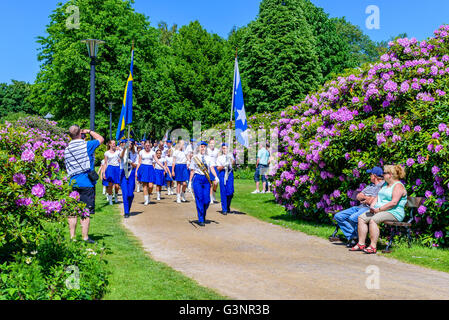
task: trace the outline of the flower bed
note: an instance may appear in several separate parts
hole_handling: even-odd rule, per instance
[[[379,62],[327,83],[317,92],[310,94],[298,105],[290,107],[282,112],[276,128],[279,135],[279,163],[275,181],[275,195],[277,202],[304,218],[330,222],[331,213],[355,204],[350,199],[352,193],[362,190],[369,179],[366,169],[385,164],[400,164],[404,166],[407,174],[404,183],[410,196],[425,196],[426,201],[419,209],[413,227],[422,242],[436,246],[449,244],[449,216],[448,212],[449,176],[448,155],[449,137],[449,110],[447,93],[449,89],[449,26],[441,26],[435,33],[435,37],[421,42],[414,39],[399,39],[390,43],[390,49]]]
[[[24,252],[36,252],[51,235],[45,226],[49,224],[58,225],[67,228],[65,218],[69,215],[75,215],[83,217],[89,216],[89,212],[84,203],[79,201],[79,193],[71,191],[64,168],[64,149],[68,143],[68,138],[63,129],[57,127],[55,122],[51,122],[37,117],[30,117],[0,126],[0,264],[2,271],[2,277],[0,283],[0,289],[8,287],[9,292],[14,292],[14,288],[10,287],[12,279],[17,278],[13,271],[22,269],[9,267],[20,262]],[[61,261],[54,260],[54,264],[62,266]],[[56,293],[54,297],[62,297]],[[19,293],[14,297],[20,297]]]

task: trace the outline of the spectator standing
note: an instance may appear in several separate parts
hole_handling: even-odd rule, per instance
[[[252,192],[253,194],[260,193],[265,193],[266,191],[267,177],[266,177],[268,169],[270,153],[269,152],[266,148],[266,144],[263,142],[259,144],[259,148],[260,148],[257,154],[256,169],[255,173],[254,178],[256,185],[256,190]],[[262,191],[259,191],[260,179],[262,180]]]
[[[90,239],[88,235],[90,223],[90,217],[95,214],[95,187],[96,181],[92,181],[87,174],[94,169],[94,160],[95,150],[104,142],[104,138],[96,132],[86,129],[82,129],[77,125],[72,125],[69,129],[69,135],[71,140],[68,146],[65,150],[65,165],[73,190],[79,193],[80,197],[80,201],[84,202],[89,211],[89,216],[81,219],[82,234],[83,240],[90,243],[95,243]],[[71,240],[75,239],[77,220],[77,216],[69,216],[68,220]],[[89,134],[94,140],[85,142],[81,135]]]

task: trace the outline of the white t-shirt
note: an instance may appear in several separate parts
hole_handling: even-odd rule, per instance
[[[141,164],[148,165],[153,165],[153,161],[154,151],[150,150],[151,151],[147,153],[145,150],[141,150],[139,153],[139,155],[141,158]]]
[[[186,147],[184,152],[186,156],[187,156],[192,153],[193,153],[194,149],[195,148],[191,145],[193,144],[188,144],[187,147]]]
[[[226,155],[222,155],[217,157],[216,166],[221,166],[225,167],[226,165]],[[230,170],[231,168],[232,170],[232,161],[234,161],[234,157],[232,155],[228,155],[229,159],[228,165]]]
[[[175,161],[175,164],[186,164],[187,160],[186,153],[180,150],[175,150],[173,154],[173,157]]]
[[[120,152],[121,151],[117,150],[114,152],[113,152],[110,150],[109,150],[105,152],[104,155],[107,159],[107,164],[111,166],[120,166]]]
[[[195,160],[192,158],[189,168],[189,169],[194,170],[194,173],[196,174],[205,175],[197,165]],[[204,160],[203,162],[209,171],[211,166],[215,166],[215,162],[214,162],[213,158],[207,155],[204,155]],[[196,157],[201,161],[203,156],[201,154],[197,154],[193,156]]]
[[[163,166],[162,168],[154,159],[154,168],[160,170],[164,170]],[[158,159],[161,164],[163,165],[165,161],[165,159],[166,158],[162,157]]]
[[[170,170],[171,170],[171,168],[173,164],[174,158],[172,157],[165,157],[165,159],[166,163]]]
[[[208,155],[213,158],[213,159],[215,163],[218,157],[219,151],[219,149],[215,148],[214,148],[214,150],[210,149],[208,149]]]

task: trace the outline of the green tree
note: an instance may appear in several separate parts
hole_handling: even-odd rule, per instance
[[[302,5],[303,12],[316,40],[316,51],[324,82],[328,80],[336,74],[343,72],[346,68],[352,68],[358,66],[351,59],[351,49],[349,43],[337,31],[336,24],[329,19],[329,15],[325,13],[323,9],[317,7],[309,0],[304,0],[297,2]],[[288,0],[288,2],[293,0]]]
[[[0,83],[0,117],[3,117],[9,114],[13,113],[36,114],[32,104],[28,100],[31,90],[32,85],[28,83],[22,81],[12,80],[12,84]]]
[[[107,43],[98,50],[96,73],[96,130],[105,136],[108,136],[109,126],[109,114],[108,101],[115,101],[113,130],[114,134],[117,127],[125,85],[129,72],[132,41],[135,41],[134,68],[134,114],[137,115],[151,106],[151,97],[144,90],[143,78],[153,74],[155,67],[154,62],[159,51],[159,33],[155,28],[151,28],[147,17],[134,11],[132,7],[133,1],[111,0],[71,0],[64,4],[59,4],[50,16],[50,22],[46,30],[48,36],[38,38],[38,42],[41,46],[38,56],[41,66],[31,96],[32,103],[40,108],[40,114],[52,113],[61,126],[67,126],[74,122],[84,126],[89,126],[90,86],[89,78],[90,60],[87,54],[86,45],[79,40],[94,38],[103,40]],[[66,22],[68,15],[66,8],[70,5],[77,5],[80,10],[80,29],[67,29]]]
[[[356,66],[360,66],[366,63],[373,62],[377,60],[379,56],[379,48],[377,44],[370,39],[368,35],[364,34],[360,27],[354,25],[347,21],[345,17],[339,18],[332,18],[331,20],[335,25],[337,34],[344,39],[349,44],[350,48],[350,57],[349,64]]]
[[[173,24],[171,28],[169,30],[167,23],[163,21],[162,21],[158,23],[158,28],[160,31],[160,41],[165,45],[170,46],[173,37],[176,33],[178,28],[177,24]]]
[[[229,118],[232,90],[233,52],[227,41],[215,34],[209,34],[196,20],[188,25],[180,28],[178,33],[174,35],[169,47],[165,47],[157,62],[156,78],[145,82],[150,86],[152,81],[158,85],[146,89],[153,92],[152,109],[147,111],[152,117],[152,123],[147,125],[149,131],[161,136],[168,129],[183,128],[191,130],[193,121],[202,121],[202,126],[208,128]],[[144,112],[143,118],[147,119]]]
[[[301,5],[303,0],[263,0],[260,5],[258,18],[249,24],[246,31],[242,33],[239,54],[241,61],[242,84],[245,97],[245,104],[247,112],[255,112],[274,111],[299,102],[310,91],[316,88],[322,81],[322,72],[319,62],[319,57],[316,51],[317,43],[313,31],[307,22]]]

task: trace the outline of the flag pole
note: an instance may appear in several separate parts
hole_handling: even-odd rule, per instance
[[[235,80],[236,72],[235,72],[237,57],[237,52],[238,48],[236,47],[235,59],[234,70],[233,84],[232,99],[231,106],[230,119],[230,123],[229,128],[231,131],[231,133],[229,137],[229,142],[228,146],[229,150],[231,148],[232,132],[232,120],[234,109],[234,105],[235,87]]]
[[[128,125],[128,142],[130,138],[130,135],[131,125]],[[132,53],[133,55],[134,47],[134,40],[132,40]]]

